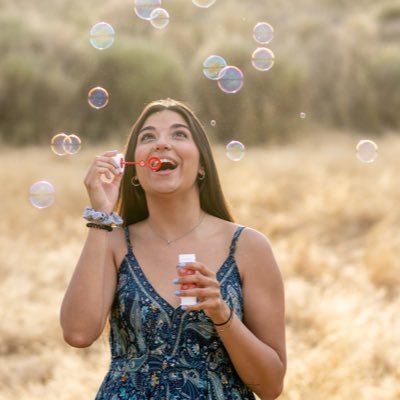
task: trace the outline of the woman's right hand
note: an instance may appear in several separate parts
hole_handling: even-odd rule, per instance
[[[114,210],[117,201],[122,175],[121,171],[118,174],[118,169],[112,157],[116,155],[119,151],[108,151],[100,155],[98,155],[91,165],[84,180],[84,184],[87,190],[92,208],[98,211],[110,213]],[[106,180],[102,179],[102,175],[106,176]]]

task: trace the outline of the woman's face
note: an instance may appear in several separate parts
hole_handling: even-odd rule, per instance
[[[153,171],[149,168],[136,166],[136,172],[137,176],[142,186],[146,193],[172,193],[176,191],[192,189],[197,187],[196,181],[200,168],[200,156],[199,151],[193,139],[192,134],[184,118],[178,113],[168,110],[163,110],[150,115],[145,121],[139,133],[135,153],[135,161],[146,160],[154,156],[160,158],[162,162],[161,167],[158,171]]]

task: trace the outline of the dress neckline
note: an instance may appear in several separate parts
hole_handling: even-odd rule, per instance
[[[129,236],[129,232],[127,226],[125,230],[128,247],[128,251],[124,257],[117,274],[120,274],[121,269],[125,264],[129,264],[129,258],[131,258],[133,262],[133,267],[135,271],[139,276],[141,282],[157,301],[157,302],[161,303],[169,310],[173,313],[180,311],[184,311],[179,304],[177,307],[173,305],[163,297],[148,278],[141,266],[133,251]],[[230,241],[229,251],[227,256],[222,263],[218,268],[216,272],[217,279],[221,282],[222,276],[223,278],[225,268],[227,268],[228,262],[231,258],[234,262],[233,264],[236,270],[238,270],[234,256],[234,253],[236,242],[241,232],[245,228],[242,226],[237,226],[232,236],[231,243]]]

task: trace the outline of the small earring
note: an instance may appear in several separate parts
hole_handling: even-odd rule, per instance
[[[199,171],[198,175],[198,179],[199,181],[203,181],[204,180],[206,175],[205,171],[204,170],[201,174]]]
[[[138,187],[141,186],[139,181],[137,177],[138,176],[135,176],[131,178],[131,183],[134,187]]]

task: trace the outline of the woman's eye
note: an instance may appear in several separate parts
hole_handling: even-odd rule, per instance
[[[180,131],[175,131],[174,134],[174,136],[181,138],[187,138],[188,136],[187,132],[183,131],[182,131],[178,130]]]
[[[155,136],[151,133],[145,133],[140,136],[140,142],[145,142],[153,139],[154,137]]]

